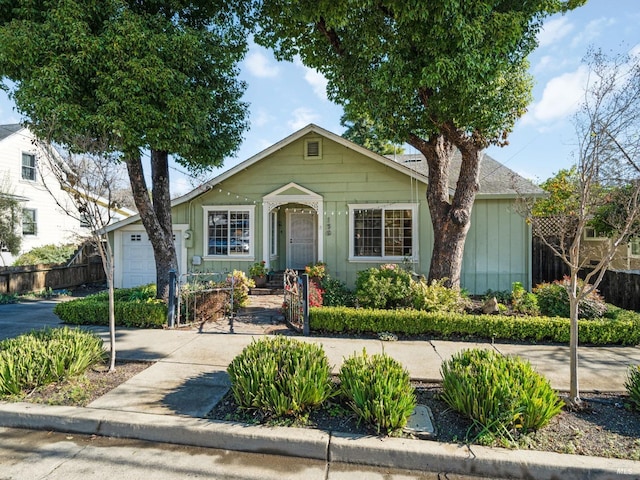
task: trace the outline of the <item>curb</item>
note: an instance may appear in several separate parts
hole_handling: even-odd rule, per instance
[[[81,434],[108,436],[220,449],[298,457],[334,462],[411,470],[485,476],[490,478],[541,479],[640,479],[640,462],[635,461],[524,450],[510,450],[477,446],[457,445],[433,441],[354,435],[339,432],[329,433],[311,429],[255,426],[196,418],[77,407],[51,406],[27,403],[0,403],[0,426],[38,430],[50,430]]]

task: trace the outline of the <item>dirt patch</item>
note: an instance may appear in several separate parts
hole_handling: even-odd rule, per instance
[[[640,460],[640,414],[627,408],[625,395],[601,393],[582,395],[587,407],[581,411],[572,411],[565,409],[546,426],[537,432],[515,437],[516,443],[508,448],[515,448],[625,459]],[[292,426],[366,435],[376,435],[376,431],[359,422],[346,405],[336,400],[328,402],[326,406],[309,414],[307,418],[272,421],[254,413],[240,411],[230,391],[209,414],[207,418],[248,423]],[[441,388],[439,384],[414,383],[418,403],[429,406],[433,413],[436,432],[435,441],[462,444],[476,443],[477,432],[471,421],[461,416],[440,399]],[[496,442],[492,446],[504,446]]]

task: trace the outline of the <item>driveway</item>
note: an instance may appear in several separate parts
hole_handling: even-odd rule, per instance
[[[61,325],[60,319],[53,313],[53,309],[58,301],[54,300],[41,300],[37,301],[24,302],[13,304],[0,305],[0,339],[14,337],[35,329],[41,329],[45,327],[55,327]]]

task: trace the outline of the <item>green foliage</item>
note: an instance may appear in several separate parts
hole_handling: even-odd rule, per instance
[[[115,291],[114,298],[115,318],[116,326],[146,328],[161,328],[166,324],[167,310],[166,304],[161,300],[155,299],[155,284],[127,289],[119,289]],[[64,323],[79,325],[109,325],[109,315],[108,292],[102,292],[86,297],[56,304],[53,311]]]
[[[20,233],[20,201],[13,195],[14,189],[10,183],[8,171],[5,178],[0,178],[0,243],[5,248],[13,255],[18,255],[22,241],[22,237]]]
[[[355,294],[347,288],[345,283],[328,275],[321,280],[321,287],[324,291],[323,298],[323,306],[346,306],[350,307],[355,305]]]
[[[512,292],[508,290],[495,291],[490,289],[488,289],[482,297],[485,301],[494,297],[495,297],[497,301],[501,304],[511,304],[512,296]]]
[[[627,378],[625,382],[625,388],[629,396],[629,402],[632,408],[640,412],[640,365],[630,365],[627,374]]]
[[[349,405],[357,415],[360,420],[374,427],[377,433],[392,433],[405,426],[416,405],[416,399],[408,371],[398,362],[385,354],[369,356],[364,349],[361,355],[356,354],[345,359],[339,374],[340,384],[340,393],[346,398]]]
[[[562,402],[545,378],[534,371],[529,363],[518,358],[506,357],[489,350],[473,349],[454,354],[451,359],[445,361],[442,365],[443,390],[442,399],[454,409],[471,419],[478,428],[482,435],[486,434],[500,438],[512,438],[512,432],[526,432],[539,429],[547,424],[551,418],[561,411]]]
[[[261,262],[257,262],[252,265],[249,269],[249,276],[252,277],[258,277],[265,276],[268,274],[268,270],[266,267],[266,263],[263,259]]]
[[[413,310],[358,309],[343,307],[323,307],[310,309],[310,326],[313,331],[332,333],[353,333],[357,334],[387,332],[405,335],[433,335],[442,338],[456,337],[535,342],[569,343],[570,323],[569,318],[547,317],[527,317],[496,315],[478,315],[447,312],[425,312]],[[592,345],[604,345],[611,344],[634,345],[640,343],[640,314],[628,311],[619,311],[614,319],[579,320],[579,336],[581,344]]]
[[[537,200],[533,207],[532,214],[537,217],[570,216],[575,216],[579,206],[579,199],[577,195],[577,185],[578,181],[576,167],[569,169],[562,169],[553,176],[542,183],[540,187],[548,193],[548,196]]]
[[[417,281],[412,281],[410,286],[412,302],[412,306],[419,310],[441,312],[449,311],[450,312],[461,312],[464,306],[464,301],[459,290],[455,288],[449,288],[444,285],[447,279],[442,279],[437,281],[433,280],[430,284],[423,280]]]
[[[372,151],[381,155],[391,155],[396,154],[400,155],[404,153],[404,148],[378,137],[374,124],[370,119],[364,118],[350,118],[348,113],[344,113],[340,120],[340,125],[347,128],[341,136]]]
[[[570,279],[566,276],[563,280],[555,281],[552,283],[543,283],[536,286],[534,290],[540,310],[543,315],[570,318],[570,308],[568,291]],[[578,318],[593,319],[603,317],[607,311],[607,306],[602,297],[598,294],[597,290],[594,290],[578,304]],[[587,286],[579,279],[578,288],[584,288]]]
[[[511,298],[511,304],[514,311],[521,314],[534,316],[539,314],[540,310],[538,306],[538,301],[535,294],[526,291],[520,282],[514,282],[512,287]]]
[[[18,302],[19,296],[16,294],[0,294],[0,304],[13,304]]]
[[[241,408],[256,410],[266,416],[298,416],[319,405],[332,395],[333,388],[328,360],[321,346],[317,344],[302,342],[285,336],[275,336],[255,340],[233,359],[227,370],[231,380],[231,387],[235,400]]]
[[[64,327],[31,332],[14,338],[4,340],[0,342],[0,395],[19,395],[23,392],[41,386],[81,374],[90,366],[104,360],[103,341],[94,333]]]
[[[360,306],[370,308],[395,308],[409,306],[411,299],[411,276],[409,272],[394,264],[383,265],[378,268],[374,267],[358,272],[356,283],[356,296]]]
[[[234,301],[233,308],[235,312],[241,307],[248,305],[249,299],[249,292],[250,288],[255,286],[254,282],[246,276],[243,271],[235,270],[227,277],[224,283],[226,287],[233,285],[233,290],[234,294],[233,301]]]
[[[21,255],[15,260],[14,265],[18,266],[42,264],[59,264],[67,262],[74,253],[77,247],[76,245],[57,245],[50,244],[35,248]]]

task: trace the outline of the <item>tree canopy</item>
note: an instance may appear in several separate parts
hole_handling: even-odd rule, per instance
[[[313,1],[261,0],[256,11],[258,25],[257,42],[274,50],[277,58],[291,60],[298,55],[304,64],[321,72],[328,79],[328,96],[346,108],[351,118],[365,118],[372,121],[378,138],[400,144],[409,143],[424,155],[429,167],[427,197],[434,233],[434,244],[429,279],[447,278],[448,285],[459,286],[464,244],[470,225],[471,211],[478,186],[481,151],[489,145],[504,145],[508,135],[531,99],[531,78],[527,71],[527,56],[537,45],[536,36],[546,16],[582,5],[587,0],[485,0],[414,2],[400,0],[321,2]],[[449,189],[449,169],[455,148],[462,154],[462,164],[453,197]]]

